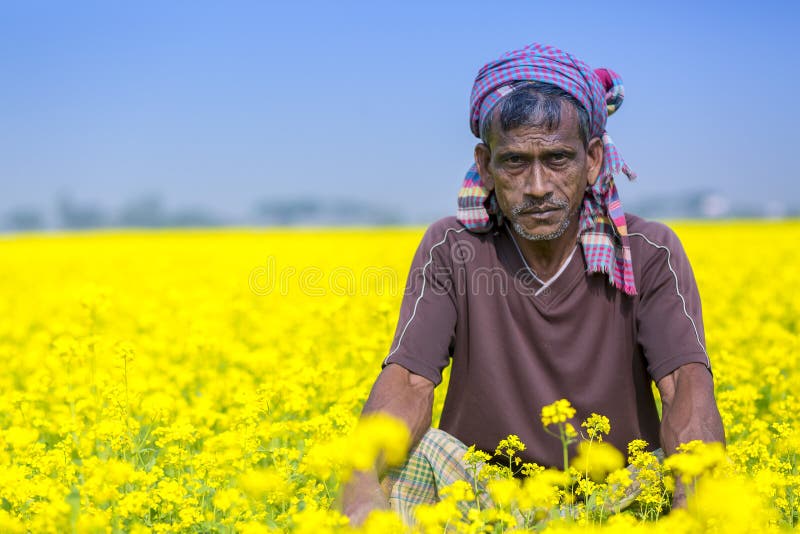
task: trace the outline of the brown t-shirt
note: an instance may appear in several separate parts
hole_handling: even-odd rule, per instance
[[[678,238],[667,226],[627,214],[637,296],[628,296],[611,286],[605,273],[588,274],[580,245],[557,277],[543,285],[528,271],[507,226],[496,227],[486,234],[469,233],[453,216],[442,219],[429,226],[414,257],[392,347],[383,364],[395,363],[439,385],[443,369],[452,361],[451,377],[439,427],[468,444],[490,452],[508,434],[517,434],[527,446],[522,459],[556,467],[563,462],[559,440],[544,432],[539,417],[541,407],[566,397],[578,411],[572,423],[579,430],[579,423],[593,412],[608,416],[612,425],[608,441],[624,452],[628,442],[639,437],[659,447],[659,421],[650,382],[657,381],[682,365],[696,361],[710,367],[706,354],[700,300],[692,270]]]

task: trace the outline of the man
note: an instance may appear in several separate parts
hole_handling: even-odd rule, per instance
[[[612,177],[620,173],[634,177],[605,131],[607,116],[617,110],[624,97],[620,77],[606,68],[595,71],[571,55],[552,47],[536,44],[508,53],[480,69],[471,96],[471,131],[481,139],[474,151],[475,162],[461,189],[457,216],[440,220],[429,227],[414,258],[393,344],[364,408],[364,413],[382,411],[406,422],[419,451],[434,442],[446,449],[451,442],[471,444],[490,452],[508,434],[518,434],[527,447],[521,458],[550,466],[562,465],[561,444],[543,431],[538,417],[541,407],[565,397],[577,408],[576,423],[595,411],[610,418],[612,430],[607,440],[621,449],[638,437],[672,455],[678,444],[695,439],[724,442],[724,433],[714,398],[712,377],[705,347],[699,295],[689,263],[676,235],[666,226],[623,213]],[[374,508],[387,508],[387,497],[378,484],[385,466],[377,465],[373,471],[357,473],[343,494],[343,511],[357,524]],[[441,382],[443,369],[452,362],[451,377],[438,431],[429,431],[434,387]],[[655,381],[662,399],[663,413],[660,422],[650,384]],[[674,503],[680,507],[684,498],[679,488]]]

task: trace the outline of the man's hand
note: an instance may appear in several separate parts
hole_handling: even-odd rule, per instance
[[[371,413],[382,412],[397,418],[407,425],[411,434],[411,448],[415,447],[430,427],[432,413],[434,384],[430,380],[415,374],[396,364],[389,364],[383,370],[376,381],[362,411],[362,416]],[[373,470],[362,472],[356,472],[342,491],[342,510],[354,526],[359,526],[373,509],[388,509],[388,497],[381,488],[379,480],[387,468],[380,458]]]
[[[389,508],[388,498],[381,488],[376,470],[372,470],[364,472],[356,472],[343,490],[342,499],[342,511],[349,518],[352,525],[357,526],[362,524],[371,511]]]
[[[698,363],[691,363],[680,367],[657,383],[662,402],[662,418],[660,430],[661,444],[667,456],[675,453],[678,445],[694,440],[725,443],[724,430],[714,396],[712,373],[703,365]],[[686,503],[685,489],[680,482],[676,480],[676,487],[673,499],[673,507],[683,507]]]

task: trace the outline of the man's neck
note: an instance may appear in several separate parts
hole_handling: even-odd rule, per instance
[[[576,219],[571,221],[566,231],[559,237],[555,239],[538,241],[526,239],[517,234],[511,225],[509,229],[525,260],[536,276],[542,280],[546,281],[556,274],[570,256],[576,245],[579,227],[579,221]]]

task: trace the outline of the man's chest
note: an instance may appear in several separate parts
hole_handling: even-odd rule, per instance
[[[640,357],[636,330],[635,299],[616,291],[601,274],[587,275],[580,249],[556,278],[545,281],[537,280],[507,249],[501,251],[479,263],[475,262],[464,268],[460,285],[464,290],[456,292],[457,321],[453,349],[454,362],[462,358],[489,371],[500,359],[513,365],[542,367],[547,372],[571,374],[600,366],[630,365],[632,359]]]

